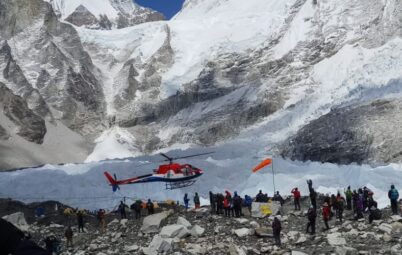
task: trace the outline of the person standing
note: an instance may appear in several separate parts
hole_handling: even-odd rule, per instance
[[[242,211],[241,213],[242,209],[242,198],[238,195],[236,191],[234,192],[233,205],[235,216],[236,217],[238,218],[241,217]]]
[[[212,193],[212,191],[209,192],[210,203],[211,209],[211,213],[216,213],[216,195]]]
[[[189,194],[185,193],[184,197],[183,201],[184,200],[185,209],[188,210],[189,206],[189,204],[190,198],[189,200],[188,195]]]
[[[306,233],[311,233],[309,234],[313,235],[315,234],[316,220],[317,216],[316,207],[315,209],[313,205],[311,205],[307,213],[308,221]],[[309,232],[309,230],[311,227],[311,232]]]
[[[126,206],[123,201],[120,201],[120,204],[118,208],[120,213],[121,219],[125,219],[127,218],[126,213]]]
[[[397,204],[399,198],[399,194],[398,191],[393,184],[392,184],[390,189],[388,193],[388,196],[390,200],[392,212],[394,215],[398,214],[398,208]]]
[[[78,210],[77,215],[78,231],[80,234],[81,230],[84,234],[84,212],[82,210]]]
[[[194,198],[195,209],[199,209],[200,207],[200,199],[198,194],[196,191]]]
[[[272,225],[273,234],[275,241],[275,245],[280,246],[281,246],[281,242],[280,235],[282,229],[281,224],[281,223],[277,217],[274,217],[274,219]]]
[[[300,192],[297,187],[293,189],[292,189],[291,193],[293,194],[294,198],[295,211],[296,210],[301,210],[300,205],[300,200],[301,196]]]
[[[97,218],[99,223],[100,229],[101,232],[104,233],[106,229],[106,223],[105,219],[106,213],[104,209],[100,209],[97,214]]]
[[[72,247],[73,245],[73,232],[71,228],[71,226],[68,226],[65,232],[65,236],[67,241],[66,244],[67,247]]]
[[[148,199],[147,206],[148,211],[148,215],[154,214],[154,203],[150,200],[152,199]]]
[[[339,192],[338,193],[336,198],[337,208],[336,215],[338,219],[339,217],[340,222],[342,222],[343,218],[344,205],[345,203],[344,204],[345,199],[341,196]]]
[[[280,204],[282,207],[284,203],[284,200],[280,194],[279,191],[277,191],[273,198],[273,201],[277,201],[281,203]]]
[[[217,210],[217,214],[220,215],[218,214],[223,214],[224,204],[223,206],[224,202],[224,198],[223,194],[219,193],[217,194],[216,194]]]
[[[330,207],[328,203],[326,201],[323,206],[322,212],[324,223],[327,231],[328,229],[329,231],[329,227],[328,223],[330,216]]]
[[[352,187],[348,186],[346,191],[344,193],[346,198],[346,202],[347,206],[346,205],[347,210],[352,210],[352,200],[353,194],[351,190],[351,188]]]

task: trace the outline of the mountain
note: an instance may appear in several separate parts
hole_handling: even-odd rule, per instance
[[[80,27],[82,26],[93,29],[104,29],[108,30],[113,29],[118,29],[143,23],[152,21],[165,20],[163,14],[141,6],[130,0],[47,0],[52,6],[57,16],[61,19]]]
[[[238,146],[245,149],[252,143],[260,154],[272,153],[297,160],[312,160],[347,164],[352,162],[378,164],[402,161],[398,119],[401,99],[402,31],[402,2],[395,0],[379,1],[375,0],[338,2],[319,0],[317,4],[309,0],[249,0],[193,0],[185,2],[182,10],[172,20],[149,22],[141,8],[130,1],[100,1],[82,0],[45,2],[34,0],[25,5],[22,0],[5,0],[0,5],[5,12],[0,12],[0,33],[1,39],[0,80],[13,94],[22,98],[30,110],[45,121],[47,130],[55,130],[53,126],[62,127],[72,133],[68,136],[61,135],[55,139],[73,153],[69,158],[63,156],[63,149],[59,147],[61,156],[56,161],[88,161],[139,155],[160,150],[201,146]],[[2,128],[0,145],[20,135]],[[118,26],[119,13],[131,14],[127,26]],[[50,159],[31,159],[30,164],[50,163]],[[103,28],[100,15],[107,18],[112,26]],[[76,150],[78,144],[86,143],[85,149]],[[27,163],[13,162],[12,166],[23,166]],[[73,133],[76,138],[75,143],[70,138]]]

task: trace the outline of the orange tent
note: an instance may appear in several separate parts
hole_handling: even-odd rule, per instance
[[[266,166],[271,165],[272,163],[272,159],[270,158],[268,158],[264,160],[258,165],[254,168],[253,168],[252,172],[254,173],[260,170]]]

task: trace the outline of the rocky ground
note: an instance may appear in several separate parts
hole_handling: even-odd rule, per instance
[[[301,211],[294,211],[291,201],[287,201],[281,210],[282,214],[281,219],[283,229],[281,237],[283,245],[279,247],[274,245],[271,228],[272,217],[267,217],[262,219],[245,216],[241,218],[229,218],[211,214],[208,207],[186,212],[182,207],[172,206],[161,206],[154,215],[135,220],[130,213],[128,220],[122,220],[116,215],[110,213],[107,217],[107,231],[103,234],[99,232],[95,217],[90,215],[86,216],[86,233],[78,233],[75,227],[74,247],[66,248],[63,235],[67,220],[62,213],[62,205],[58,204],[59,211],[54,210],[56,202],[47,202],[40,205],[45,208],[48,216],[38,219],[34,218],[34,210],[39,204],[26,205],[18,202],[6,200],[0,200],[0,217],[16,212],[24,212],[27,224],[18,219],[18,223],[32,234],[34,240],[38,242],[48,235],[53,234],[62,239],[62,254],[94,254],[98,255],[115,254],[258,254],[402,254],[401,244],[402,216],[391,216],[388,208],[383,210],[383,219],[369,224],[367,218],[357,221],[353,220],[350,212],[346,211],[345,220],[342,224],[334,219],[330,222],[331,230],[324,231],[321,217],[317,217],[317,233],[314,237],[305,233],[307,220],[305,215],[309,199],[303,198]]]

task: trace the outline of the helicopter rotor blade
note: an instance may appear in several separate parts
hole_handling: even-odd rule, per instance
[[[170,163],[173,159],[174,161],[174,159],[170,157],[163,153],[161,153],[159,154],[167,159],[164,161],[170,161]]]
[[[194,157],[205,155],[207,155],[215,153],[216,152],[206,152],[208,153],[203,153],[191,155],[180,157],[172,158],[172,160],[182,159]]]

